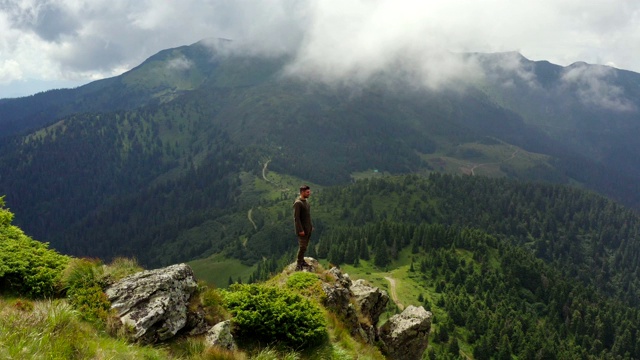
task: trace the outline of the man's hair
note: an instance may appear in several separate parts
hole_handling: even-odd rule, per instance
[[[308,185],[302,185],[302,187],[301,185],[299,189],[300,191],[301,192],[311,189],[310,188]]]

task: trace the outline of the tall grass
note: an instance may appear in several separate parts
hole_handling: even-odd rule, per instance
[[[132,346],[124,341],[112,338],[99,331],[89,323],[82,320],[78,312],[71,307],[65,300],[44,300],[33,302],[32,306],[24,305],[31,303],[25,300],[13,299],[0,299],[0,359],[44,359],[48,360],[101,359],[169,359],[165,351],[148,347]]]
[[[138,263],[136,259],[120,257],[113,260],[109,266],[104,267],[104,276],[112,281],[119,281],[125,277],[144,270]]]
[[[4,302],[0,311],[0,331],[3,335],[0,345],[0,353],[4,358],[33,359],[84,359],[92,357],[85,345],[87,334],[91,332],[90,327],[78,320],[76,312],[65,302],[47,300],[36,302],[32,310],[21,310],[14,305],[18,302],[10,303]]]

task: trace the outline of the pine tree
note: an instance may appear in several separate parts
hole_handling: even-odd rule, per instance
[[[459,340],[455,337],[453,337],[448,347],[448,352],[455,357],[458,357],[460,353],[460,349],[458,341]]]
[[[351,264],[354,262],[357,255],[356,250],[355,239],[351,239],[347,241],[346,248],[344,253],[344,257],[343,259],[344,263]]]
[[[380,240],[376,242],[374,253],[374,264],[379,267],[383,268],[387,266],[390,262],[390,258],[389,254],[388,249],[384,241]]]
[[[343,261],[343,254],[339,245],[334,244],[329,251],[328,257],[327,258],[329,262],[335,265],[339,265],[344,262]]]
[[[365,238],[362,238],[360,242],[360,250],[359,255],[360,259],[367,261],[370,260],[370,255],[369,251]]]

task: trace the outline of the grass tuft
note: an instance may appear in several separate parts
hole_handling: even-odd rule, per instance
[[[130,275],[140,272],[144,270],[138,263],[136,259],[126,258],[122,257],[118,257],[113,260],[104,270],[104,275],[110,279],[110,281],[116,282]]]
[[[251,358],[251,360],[299,360],[301,356],[297,353],[292,351],[284,352],[280,352],[275,349],[271,348],[266,348],[261,350],[258,354]]]

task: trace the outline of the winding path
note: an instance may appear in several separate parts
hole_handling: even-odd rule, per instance
[[[268,159],[265,163],[262,170],[262,176],[265,181],[272,183],[269,179],[266,178],[266,173],[268,165],[268,164],[271,160],[272,159]]]
[[[266,175],[268,164],[271,160],[272,159],[268,159],[264,164],[262,170],[262,176],[264,180],[272,184],[274,183],[268,179],[267,179]],[[257,225],[253,219],[252,216],[253,208],[252,208],[248,210],[247,217],[253,226],[254,229],[257,230]]]
[[[385,277],[386,280],[389,281],[390,285],[390,294],[392,299],[397,306],[400,310],[404,310],[404,308],[403,304],[399,301],[396,290],[396,281],[394,278],[390,277]]]
[[[257,226],[252,217],[252,214],[253,208],[250,208],[247,214],[248,219],[251,223],[253,226],[255,230],[257,230]]]

